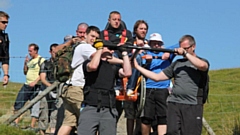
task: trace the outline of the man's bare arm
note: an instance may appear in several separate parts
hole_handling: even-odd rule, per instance
[[[9,74],[8,76],[9,70],[9,65],[7,64],[3,64],[2,67],[4,75],[3,80],[3,85],[7,85],[9,80]]]
[[[51,86],[51,82],[50,84],[46,79],[46,73],[42,72],[44,73],[40,73],[40,79],[42,83],[48,87]]]

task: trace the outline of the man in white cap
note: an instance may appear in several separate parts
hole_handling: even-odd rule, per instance
[[[166,132],[166,113],[167,107],[166,100],[169,94],[168,92],[168,88],[170,85],[170,80],[156,82],[150,79],[146,79],[146,100],[144,108],[143,115],[141,118],[142,126],[141,125],[143,135],[148,134],[149,134],[151,127],[152,122],[153,122],[155,118],[157,122],[157,125],[158,135],[164,135]],[[160,52],[152,51],[146,51],[145,55],[146,54],[147,58],[151,59],[151,61],[146,60],[146,69],[147,69],[155,73],[159,73],[160,72],[171,64],[175,56],[174,54]],[[164,48],[163,46],[163,42],[162,37],[159,33],[154,33],[150,35],[149,44],[151,48]],[[176,47],[178,47],[177,44]]]

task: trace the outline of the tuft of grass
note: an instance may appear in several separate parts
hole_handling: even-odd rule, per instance
[[[4,125],[0,125],[0,132],[1,130],[0,135],[35,135],[37,134],[31,131],[24,131],[21,129],[14,127]]]

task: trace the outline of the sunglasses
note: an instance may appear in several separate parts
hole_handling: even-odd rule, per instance
[[[183,48],[183,49],[187,50],[193,46],[191,44],[189,47]]]
[[[8,24],[8,21],[0,21],[2,24]]]

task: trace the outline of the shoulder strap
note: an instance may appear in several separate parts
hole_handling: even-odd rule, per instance
[[[126,36],[127,34],[127,30],[125,28],[122,32],[122,35],[120,43],[125,43]]]
[[[41,64],[41,61],[42,57],[39,57],[38,64],[39,68]]]
[[[108,40],[107,41],[109,40],[108,31],[106,30],[104,30],[104,40]]]

